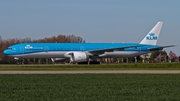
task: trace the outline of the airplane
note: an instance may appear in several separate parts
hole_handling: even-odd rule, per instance
[[[157,23],[151,30],[144,38],[140,43],[22,43],[13,45],[4,50],[4,54],[10,56],[14,57],[14,59],[25,58],[50,58],[54,63],[54,61],[70,59],[71,64],[72,63],[85,62],[93,61],[97,61],[98,58],[122,58],[135,57],[141,55],[150,53],[154,51],[164,50],[162,48],[173,47],[176,45],[160,46],[156,45],[161,29],[163,22],[157,22]]]

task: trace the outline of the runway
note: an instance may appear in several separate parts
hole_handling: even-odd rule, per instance
[[[0,71],[0,74],[180,74],[180,70],[69,70],[53,71],[46,71],[43,70],[39,71]]]

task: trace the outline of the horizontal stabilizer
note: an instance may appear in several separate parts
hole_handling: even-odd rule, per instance
[[[167,46],[162,46],[154,48],[148,48],[148,50],[153,51],[157,51],[161,49],[161,48],[165,48],[177,46],[175,45],[169,45]]]
[[[177,45],[169,45],[167,46],[160,46],[163,48],[174,47]]]

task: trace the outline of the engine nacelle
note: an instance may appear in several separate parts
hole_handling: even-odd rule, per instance
[[[88,61],[89,57],[88,56],[85,52],[73,52],[71,56],[71,61],[74,62],[83,62]]]

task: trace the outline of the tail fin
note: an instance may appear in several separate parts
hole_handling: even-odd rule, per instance
[[[156,45],[158,39],[161,29],[161,28],[163,24],[163,22],[158,22],[152,29],[145,37],[140,43],[141,44],[147,44],[152,45]]]

